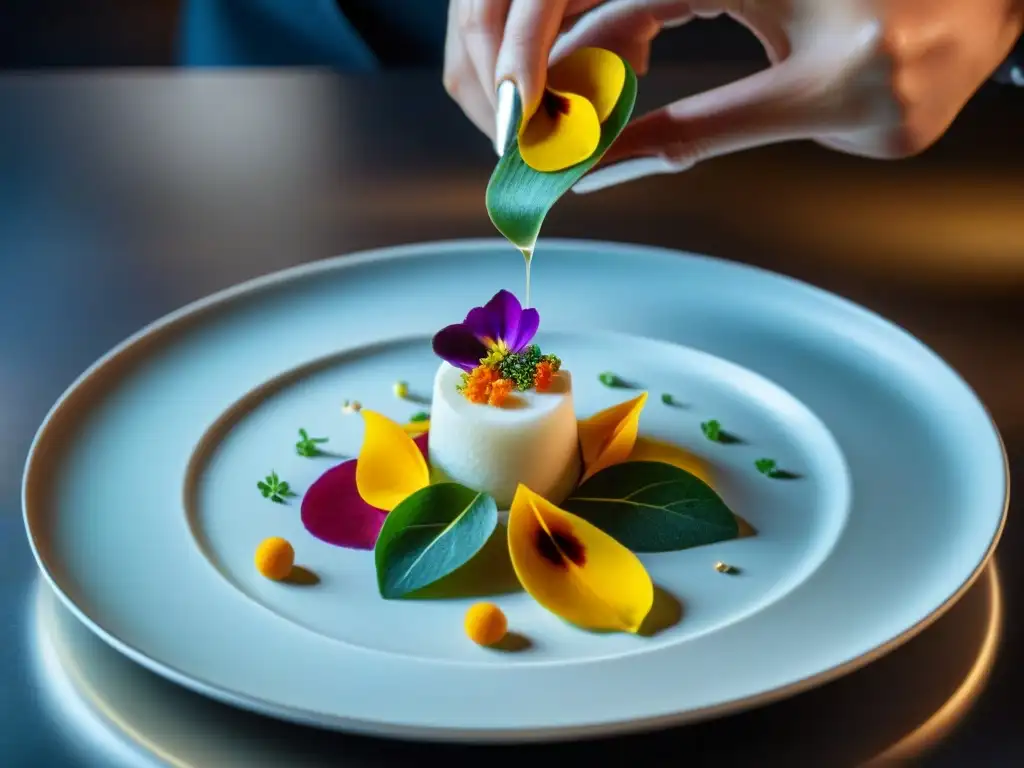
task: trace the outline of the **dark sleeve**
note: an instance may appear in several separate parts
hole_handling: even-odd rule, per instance
[[[1020,87],[1024,87],[1024,34],[1018,40],[1016,45],[1004,63],[996,72],[994,77],[997,82],[1013,85]]]

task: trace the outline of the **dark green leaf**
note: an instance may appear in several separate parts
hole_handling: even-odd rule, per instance
[[[286,482],[281,482],[278,486],[277,490],[281,494],[289,494],[289,484]]]
[[[262,481],[258,481],[257,486],[263,495],[266,496],[270,493],[271,489],[266,483]]]
[[[283,504],[284,504],[284,500],[281,496],[277,495],[272,495],[271,500],[276,503]]]
[[[386,518],[375,546],[375,563],[380,593],[385,599],[398,598],[432,584],[467,563],[482,548],[497,526],[498,518],[497,507],[494,498],[455,483],[442,483],[429,486],[411,495],[389,513]]]
[[[300,437],[301,437],[303,441],[308,440],[308,434],[305,429],[301,428],[298,430]]]
[[[776,462],[774,460],[767,458],[763,458],[755,461],[755,468],[761,473],[769,476],[776,470],[777,466]]]
[[[410,422],[421,422],[429,420],[430,416],[428,412],[424,411],[420,411],[413,414],[410,418]]]
[[[626,77],[622,92],[612,112],[603,124],[598,147],[591,157],[569,168],[555,172],[539,172],[527,166],[520,155],[517,138],[513,137],[496,167],[487,188],[486,203],[489,216],[498,230],[515,245],[521,249],[533,249],[543,221],[555,202],[598,162],[626,126],[632,113],[637,93],[637,78],[629,64],[625,62]],[[522,107],[516,97],[515,124],[519,122]]]
[[[311,441],[315,443],[321,443],[319,444],[325,443],[329,441],[329,438],[324,437],[322,438],[311,438]]]
[[[628,462],[607,467],[581,485],[563,505],[564,509],[587,520],[635,552],[659,552],[679,550],[735,538],[740,534],[737,520],[721,498],[703,481],[683,469],[661,462]]]

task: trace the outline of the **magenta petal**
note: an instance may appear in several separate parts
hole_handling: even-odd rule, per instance
[[[373,549],[388,512],[370,506],[359,495],[355,481],[356,459],[352,459],[330,469],[314,482],[303,497],[301,505],[301,519],[306,530],[318,539],[335,546],[366,550]],[[428,431],[417,436],[414,440],[426,459],[428,455]]]
[[[487,351],[483,344],[465,324],[456,324],[445,327],[433,337],[432,347],[435,354],[452,365],[467,371],[471,370],[478,366],[481,359],[487,355]]]
[[[314,537],[335,546],[357,549],[373,549],[387,513],[368,504],[359,496],[355,480],[357,460],[353,459],[336,466],[326,472],[312,484],[303,497],[301,505],[301,518],[304,526]]]

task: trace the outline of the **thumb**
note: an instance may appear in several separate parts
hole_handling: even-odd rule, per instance
[[[672,103],[640,118],[629,125],[608,151],[598,168],[582,178],[574,187],[574,192],[587,193],[647,176],[682,171],[699,162],[721,155],[777,142],[807,138],[829,130],[830,123],[847,117],[845,108],[838,113],[831,108],[834,100],[825,92],[837,84],[819,75],[814,64],[792,56],[784,61],[752,76],[716,89]]]

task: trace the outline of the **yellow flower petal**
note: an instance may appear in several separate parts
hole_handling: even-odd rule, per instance
[[[524,162],[533,169],[542,172],[554,172],[570,167],[589,158],[597,149],[600,139],[601,130],[600,121],[593,105],[584,96],[547,89],[537,110],[521,127],[519,137],[519,151]]]
[[[360,497],[368,504],[379,509],[390,511],[409,496],[429,485],[429,471],[423,454],[402,426],[373,411],[361,410],[365,425],[364,438],[356,466],[356,484]]]
[[[429,420],[423,420],[421,421],[411,421],[402,425],[403,430],[412,437],[415,437],[428,431],[430,424]]]
[[[624,62],[616,53],[592,46],[576,50],[550,68],[548,75],[548,86],[554,90],[582,96],[594,106],[599,122],[603,123],[612,112],[619,99],[626,81],[626,70]]]
[[[586,521],[559,508],[520,484],[511,507],[508,523],[508,538],[510,558],[517,576],[524,589],[542,606],[569,622],[591,630],[615,630],[636,633],[651,609],[654,597],[653,584],[639,559],[611,537]]]
[[[711,468],[704,460],[672,444],[643,437],[639,437],[628,459],[630,461],[648,461],[665,463],[682,469],[697,477],[713,487],[711,476]]]
[[[578,423],[579,436],[584,467],[581,483],[608,466],[629,460],[637,440],[640,415],[649,394],[645,392],[631,400],[602,411]]]

